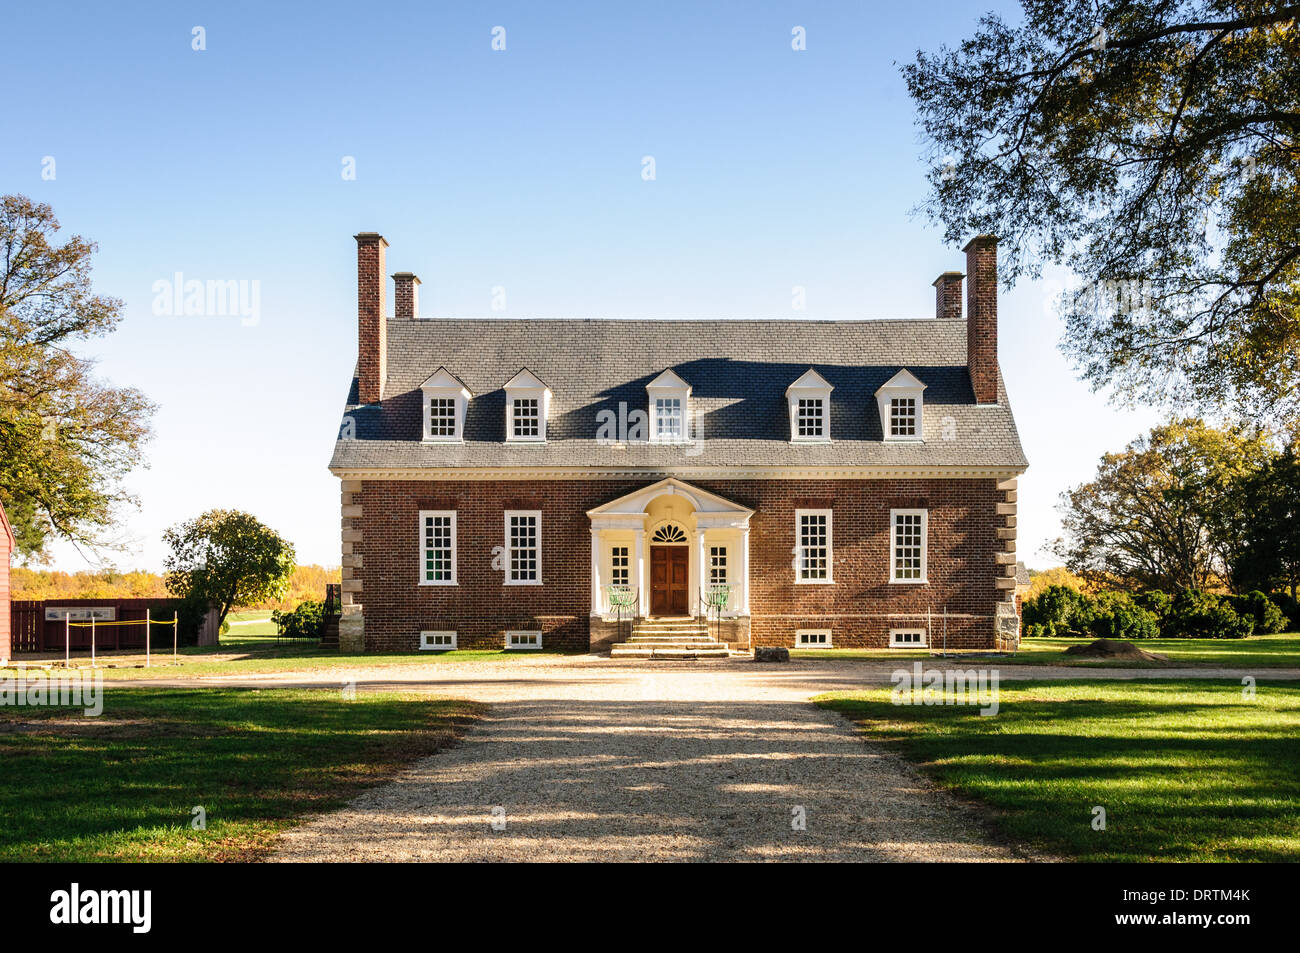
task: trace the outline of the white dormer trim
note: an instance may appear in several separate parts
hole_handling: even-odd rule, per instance
[[[918,443],[924,441],[923,420],[923,392],[927,387],[910,372],[904,368],[878,389],[876,393],[882,429],[883,439],[888,442],[907,443]],[[905,400],[914,400],[914,433],[893,433],[892,406],[894,399]]]
[[[815,369],[811,368],[787,387],[786,394],[789,408],[790,438],[791,443],[829,443],[831,439],[831,396],[832,386]],[[821,405],[821,432],[817,434],[801,434],[800,401],[819,401]]]
[[[464,426],[468,403],[472,396],[468,388],[444,367],[440,368],[421,385],[422,395],[422,438],[424,442],[441,443],[463,443]],[[431,402],[435,400],[448,400],[455,401],[451,408],[453,413],[450,431],[446,426],[447,420],[445,416],[439,418],[436,434]]]
[[[649,437],[650,443],[689,443],[691,438],[690,415],[690,404],[691,386],[671,369],[667,369],[647,384]],[[672,426],[675,418],[675,434],[670,431],[661,435],[661,415],[665,427]],[[676,400],[677,414],[661,413]]]
[[[523,368],[503,386],[506,395],[505,406],[505,438],[507,443],[532,444],[544,444],[547,439],[547,423],[552,392],[548,385],[526,368]],[[515,435],[515,399],[524,400],[533,399],[538,401],[538,433],[534,435]]]

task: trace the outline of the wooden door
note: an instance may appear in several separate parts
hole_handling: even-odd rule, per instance
[[[688,610],[688,570],[689,548],[685,546],[651,546],[651,590],[650,611],[653,616],[674,615],[686,615]]]

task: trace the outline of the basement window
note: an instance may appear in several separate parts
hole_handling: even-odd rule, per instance
[[[889,644],[891,648],[914,648],[927,646],[927,637],[925,629],[890,629],[890,640]]]
[[[420,636],[420,651],[448,651],[457,649],[457,631],[447,631],[421,631]]]
[[[510,650],[540,650],[542,646],[542,632],[538,630],[530,631],[507,631],[505,649]]]
[[[832,635],[830,629],[798,629],[795,634],[795,647],[800,648],[832,648]]]

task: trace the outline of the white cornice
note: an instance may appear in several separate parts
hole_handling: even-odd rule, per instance
[[[497,468],[426,468],[330,467],[331,474],[345,480],[440,481],[594,480],[656,479],[674,477],[684,480],[774,479],[826,479],[849,480],[884,479],[1008,479],[1024,473],[1027,467],[860,466],[794,467],[735,466],[731,467],[670,468],[511,467]]]

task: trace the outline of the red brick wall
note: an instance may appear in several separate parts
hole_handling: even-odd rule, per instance
[[[1004,497],[990,480],[809,481],[691,481],[696,485],[757,511],[751,519],[751,606],[755,644],[792,645],[796,628],[831,627],[835,646],[886,647],[889,628],[922,625],[927,607],[934,615],[932,638],[939,641],[943,609],[948,608],[948,644],[953,647],[993,647],[996,553],[1002,546],[994,532],[1003,522],[994,512]],[[545,648],[587,648],[591,582],[589,510],[654,481],[364,481],[359,497],[364,516],[344,519],[345,526],[364,531],[357,548],[367,651],[416,650],[420,630],[456,629],[460,647],[500,648],[505,629],[543,629]],[[505,509],[542,510],[542,586],[503,586],[503,572],[491,568],[493,547],[503,546]],[[794,509],[833,508],[833,585],[796,585],[793,581]],[[455,587],[419,586],[418,512],[423,509],[457,510],[458,583]],[[928,508],[928,585],[890,584],[890,508]]]

